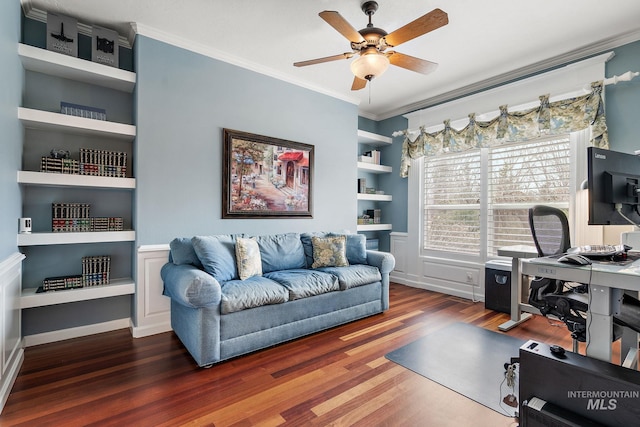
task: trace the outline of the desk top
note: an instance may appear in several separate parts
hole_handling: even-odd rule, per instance
[[[515,245],[511,246],[500,247],[497,251],[499,256],[504,256],[514,258],[533,258],[538,257],[538,253],[536,247],[527,245]]]
[[[577,265],[562,263],[557,260],[558,256],[545,257],[526,259],[522,259],[522,273],[542,277],[547,277],[561,280],[595,284],[629,290],[640,290],[640,258],[633,261],[621,262],[599,261],[593,260],[591,265]]]

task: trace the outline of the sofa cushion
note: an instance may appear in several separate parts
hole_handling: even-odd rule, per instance
[[[289,290],[289,300],[294,300],[313,296],[333,291],[338,291],[340,287],[336,276],[322,271],[303,269],[292,269],[267,273],[265,276],[279,283]]]
[[[362,234],[344,234],[346,237],[346,254],[349,264],[367,264],[366,240],[366,236]],[[343,234],[337,233],[330,233],[329,236],[341,235]]]
[[[187,264],[202,268],[202,264],[199,259],[195,251],[190,238],[175,238],[170,243],[170,253],[172,261],[175,265],[183,265]]]
[[[221,283],[230,280],[238,278],[235,255],[235,247],[236,235],[216,235],[212,236],[196,236],[192,238],[193,247],[205,271],[209,273]]]
[[[338,278],[339,285],[341,290],[344,290],[371,283],[377,282],[382,280],[381,274],[378,268],[368,265],[360,264],[343,267],[326,267],[319,269],[324,272],[330,273]]]
[[[304,252],[306,259],[306,264],[308,268],[311,268],[313,261],[313,254],[312,237],[325,237],[329,234],[326,232],[309,232],[300,234],[300,239],[303,246]]]
[[[253,276],[262,276],[262,269],[260,251],[257,243],[254,238],[243,238],[239,237],[236,241],[235,252],[239,279],[244,280]]]
[[[303,247],[298,233],[284,233],[286,234],[264,235],[255,237],[259,247],[262,261],[262,272],[267,273],[272,271],[276,271],[300,268],[306,267],[306,261]]]
[[[312,237],[313,255],[313,261],[312,268],[329,267],[337,267],[349,265],[346,256],[346,238],[343,234],[342,236],[322,237]]]
[[[270,304],[276,304],[288,301],[289,291],[285,288],[271,279],[260,276],[254,276],[244,280],[231,280],[222,284],[221,314],[226,314],[260,306]]]

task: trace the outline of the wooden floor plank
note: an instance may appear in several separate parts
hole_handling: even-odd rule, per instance
[[[387,360],[385,354],[456,322],[464,322],[495,331],[509,316],[485,309],[483,303],[396,284],[390,286],[390,308],[387,312],[215,365],[209,369],[199,369],[173,332],[136,339],[132,338],[128,329],[27,348],[24,363],[0,419],[1,426],[35,425],[166,426],[184,425],[241,426],[320,425],[459,426],[463,425],[508,427],[516,425],[514,419],[506,417]],[[506,334],[522,339],[534,339],[571,348],[571,339],[564,325],[536,316]],[[613,351],[619,359],[619,346]]]

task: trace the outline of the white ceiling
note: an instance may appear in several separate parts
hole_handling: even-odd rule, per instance
[[[117,30],[122,36],[129,36],[133,24],[138,31],[260,72],[358,104],[360,115],[378,120],[405,113],[447,99],[533,72],[640,39],[640,0],[493,0],[489,1],[467,0],[378,0],[379,9],[373,17],[374,25],[389,32],[438,7],[448,13],[449,25],[398,46],[397,51],[439,63],[438,69],[427,76],[393,66],[370,86],[356,93],[350,90],[353,78],[349,66],[350,59],[297,68],[293,62],[334,55],[349,51],[349,42],[317,15],[324,10],[336,10],[357,30],[365,27],[368,19],[360,9],[360,0],[22,0],[24,10],[36,9],[74,16],[82,23],[100,25]]]

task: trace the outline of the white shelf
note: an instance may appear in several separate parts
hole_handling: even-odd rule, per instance
[[[135,189],[136,181],[134,178],[121,178],[85,175],[38,172],[28,171],[18,171],[17,176],[17,180],[18,184],[45,186],[60,187],[83,187],[113,189]]]
[[[368,224],[364,225],[360,224],[362,225],[357,225],[357,231],[379,231],[392,230],[392,224]]]
[[[361,200],[380,201],[392,201],[392,195],[380,194],[374,194],[358,193],[357,196],[357,200]]]
[[[120,139],[127,141],[133,141],[136,135],[136,127],[132,125],[106,121],[85,118],[38,110],[21,107],[18,107],[18,117],[25,128],[30,128],[48,131],[54,131],[80,134],[90,136],[107,136]]]
[[[124,231],[85,232],[49,232],[17,234],[17,242],[18,246],[34,246],[49,245],[70,244],[93,243],[123,242],[130,241],[135,241],[135,231],[129,230]]]
[[[132,72],[74,57],[23,44],[18,44],[18,52],[25,70],[33,71],[50,75],[118,90],[123,92],[132,93],[136,83],[136,74]]]
[[[384,173],[392,173],[392,167],[390,166],[381,165],[363,162],[357,162],[357,168],[362,171],[379,174]]]
[[[22,290],[22,295],[20,301],[20,305],[22,309],[39,307],[89,300],[104,298],[116,296],[134,294],[135,292],[135,284],[131,278],[124,279],[112,280],[110,284],[76,289],[62,290],[36,293],[37,288],[26,288]]]
[[[392,144],[392,138],[376,134],[361,130],[358,130],[358,143],[366,144],[366,145],[379,147],[383,146],[387,146]]]

